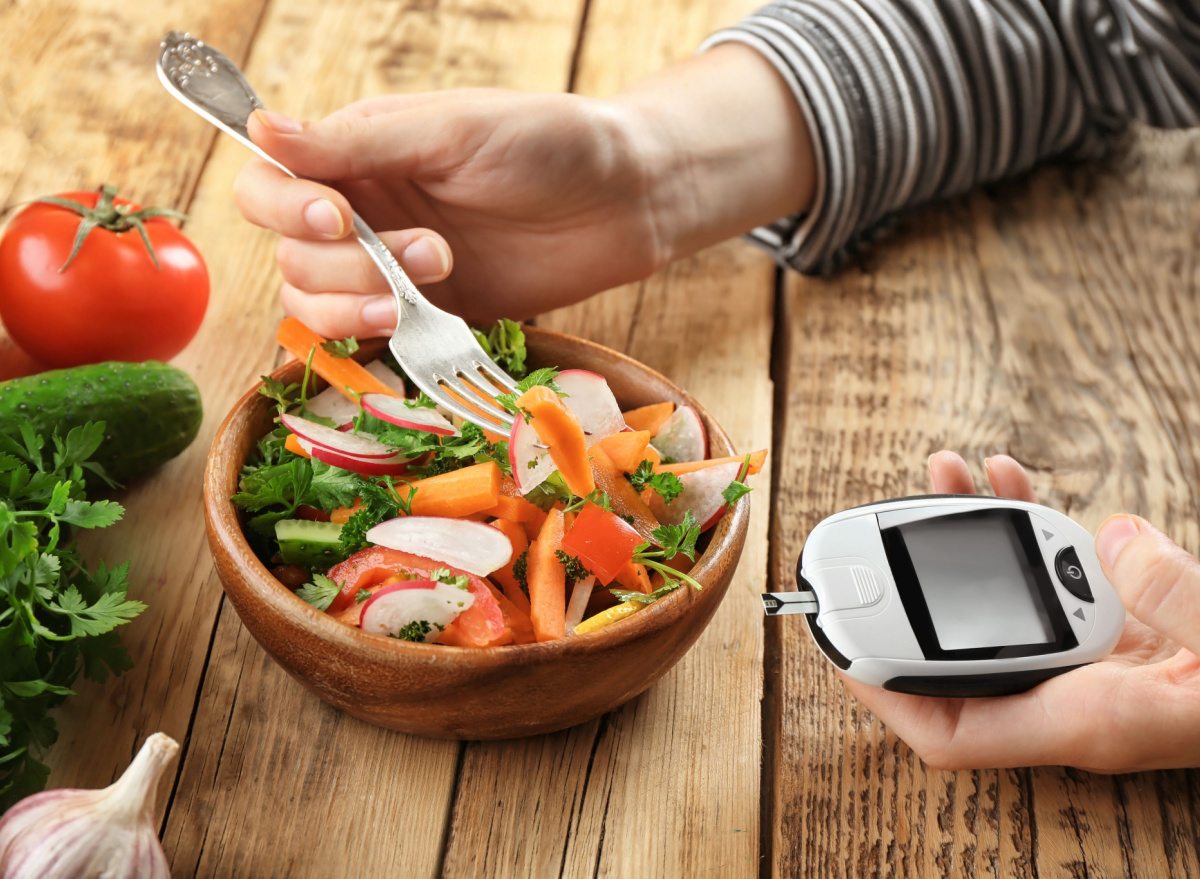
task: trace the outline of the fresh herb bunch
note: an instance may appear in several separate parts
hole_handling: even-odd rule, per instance
[[[665,586],[674,584],[672,588],[679,585],[680,580],[685,581],[698,590],[704,587],[692,577],[663,563],[681,554],[694,562],[696,554],[696,543],[702,531],[690,509],[685,512],[683,520],[679,525],[663,525],[651,532],[653,538],[660,548],[656,550],[650,542],[643,543],[636,548],[633,561],[658,572],[663,576]]]
[[[74,693],[70,688],[81,671],[90,680],[103,681],[109,671],[119,674],[133,666],[114,629],[138,615],[146,605],[126,598],[128,563],[109,568],[101,563],[91,572],[71,541],[76,529],[104,528],[118,521],[125,510],[114,501],[86,501],[85,490],[89,478],[111,485],[102,468],[89,460],[104,439],[105,424],[88,422],[48,441],[25,424],[0,429],[0,584],[5,600],[0,605],[0,811],[44,787],[50,769],[37,758],[57,740],[56,724],[48,712]]]
[[[487,334],[477,329],[472,330],[481,347],[497,364],[502,369],[515,379],[522,379],[526,373],[526,339],[520,324],[507,319],[500,319]]]

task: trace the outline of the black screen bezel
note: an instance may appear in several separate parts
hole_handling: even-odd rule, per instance
[[[1048,642],[946,650],[940,646],[922,588],[899,525],[879,529],[901,600],[919,645],[927,660],[981,660],[1044,655],[1062,652],[1077,647],[1078,643],[1055,589],[1039,547],[1027,511],[1012,509],[990,509],[955,513],[933,518],[954,521],[970,519],[1004,519],[1011,523],[1025,554],[1022,567],[1032,579],[1051,623],[1054,639]]]

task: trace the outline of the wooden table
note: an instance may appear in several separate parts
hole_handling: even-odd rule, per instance
[[[243,64],[271,107],[309,119],[363,95],[467,85],[607,93],[689,52],[708,33],[757,5],[757,0],[205,0],[13,0],[0,5],[0,199],[8,206],[39,194],[114,182],[131,198],[181,208],[212,272],[213,298],[203,331],[176,362],[200,383],[208,412],[199,440],[179,459],[127,494],[127,520],[87,546],[90,558],[133,559],[134,592],[150,609],[122,632],[137,667],[104,687],[87,683],[60,713],[52,786],[101,786],[115,777],[147,734],[163,729],[185,744],[178,772],[162,789],[163,840],[176,876],[756,876],[1200,877],[1200,773],[1171,771],[1109,778],[1061,768],[949,773],[930,770],[845,693],[798,625],[763,621],[756,594],[786,587],[805,532],[825,514],[848,505],[925,489],[925,457],[944,446],[962,451],[980,479],[983,455],[1004,451],[1029,464],[1042,497],[1094,529],[1110,511],[1137,510],[1195,551],[1198,545],[1199,308],[1195,296],[1200,205],[1200,137],[1136,132],[1108,163],[1051,170],[917,214],[862,264],[827,282],[779,275],[768,258],[737,241],[713,249],[648,279],[538,321],[627,351],[694,391],[744,449],[773,446],[771,472],[758,477],[749,542],[735,583],[705,636],[667,678],[624,708],[563,733],[513,742],[459,743],[416,739],[374,728],[328,708],[287,677],[250,638],[224,600],[205,545],[198,486],[210,437],[233,400],[278,360],[272,331],[279,314],[273,237],[239,219],[229,189],[247,154],[167,98],[152,74],[158,39],[170,27],[191,29]]]

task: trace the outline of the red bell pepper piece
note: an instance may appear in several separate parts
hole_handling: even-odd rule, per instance
[[[589,502],[579,512],[571,529],[567,532],[562,541],[562,550],[568,554],[576,557],[604,584],[612,582],[623,568],[633,557],[635,548],[645,541],[636,530],[615,514]]]

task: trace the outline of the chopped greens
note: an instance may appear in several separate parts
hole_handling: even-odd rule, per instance
[[[554,552],[556,557],[563,566],[566,576],[566,588],[570,589],[579,581],[591,576],[592,572],[585,567],[578,557],[569,555],[560,548]]]
[[[361,603],[369,599],[373,594],[370,590],[363,588],[356,593],[355,598],[355,603]]]
[[[352,335],[342,340],[329,340],[321,343],[321,348],[332,357],[339,359],[346,359],[358,351],[360,346],[355,336]]]
[[[530,373],[523,379],[517,383],[516,391],[496,397],[496,403],[515,413],[519,411],[517,401],[523,394],[535,386],[546,386],[561,397],[567,396],[555,380],[559,373],[556,368],[540,368]]]
[[[581,509],[589,502],[609,512],[615,512],[609,495],[600,489],[596,489],[584,497],[576,497],[564,508],[563,512],[573,512]]]
[[[419,391],[417,397],[405,400],[404,405],[410,409],[419,409],[421,408],[434,409],[438,408],[436,402],[422,391]]]
[[[513,563],[512,571],[514,578],[527,598],[529,595],[529,591],[527,575],[528,571],[528,546],[517,558]]]
[[[654,602],[678,588],[681,583],[677,580],[669,580],[649,594],[639,592],[613,588],[608,591],[621,602],[634,602],[646,605]]]
[[[497,364],[503,370],[513,377],[519,379],[525,376],[526,370],[525,362],[527,357],[525,335],[519,323],[506,319],[500,319],[487,334],[477,329],[472,330],[481,347]]]
[[[57,740],[57,728],[49,712],[63,703],[80,671],[91,680],[103,681],[109,671],[119,674],[133,666],[114,629],[136,617],[146,605],[127,598],[128,563],[89,569],[71,539],[74,529],[104,528],[120,520],[124,508],[112,501],[87,501],[84,489],[91,478],[109,483],[102,468],[90,460],[104,440],[105,424],[88,422],[48,441],[26,423],[0,427],[0,597],[0,654],[3,658],[3,679],[0,683],[0,811],[44,787],[50,770],[38,757]]]
[[[314,573],[312,582],[301,587],[297,590],[296,595],[317,609],[322,611],[326,610],[341,590],[341,586],[330,578],[320,573]]]
[[[749,493],[752,489],[739,479],[735,479],[721,492],[722,496],[730,506],[736,503],[742,497]],[[744,471],[749,473],[750,455],[746,455],[743,464]]]
[[[430,572],[429,579],[466,591],[469,590],[470,578],[465,575],[453,575],[448,568],[440,568]]]
[[[398,634],[388,636],[396,639],[413,642],[422,642],[426,641],[426,636],[432,631],[432,627],[429,621],[423,620],[415,620],[402,627]],[[439,632],[444,627],[438,626]]]
[[[643,460],[638,467],[628,478],[634,488],[640,492],[649,487],[662,498],[664,504],[669,505],[683,490],[682,482],[675,474],[667,472],[656,473],[652,462],[648,460]]]

